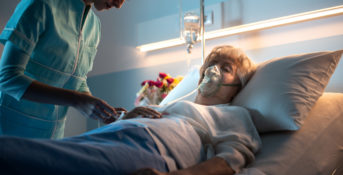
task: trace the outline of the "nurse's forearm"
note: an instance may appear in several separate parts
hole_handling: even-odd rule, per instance
[[[105,123],[109,123],[114,121],[117,115],[116,110],[123,111],[127,111],[122,108],[115,108],[108,104],[104,101],[100,99],[93,96],[89,95],[89,93],[84,93],[76,91],[66,89],[58,88],[45,84],[41,83],[37,81],[33,81],[27,89],[22,97],[24,99],[33,101],[41,103],[53,104],[60,105],[71,106],[78,110],[82,115],[95,119],[101,120]]]
[[[33,81],[27,89],[24,94],[22,98],[28,100],[37,102],[41,103],[54,104],[61,105],[74,106],[77,101],[78,97],[81,93],[76,91],[59,88],[58,88],[41,83],[37,81]]]

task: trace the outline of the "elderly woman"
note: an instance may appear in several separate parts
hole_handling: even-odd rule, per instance
[[[145,122],[154,132],[164,145],[173,145],[173,147],[168,147],[167,149],[176,161],[179,168],[186,168],[180,170],[171,172],[170,174],[232,174],[254,159],[253,153],[257,151],[260,144],[259,137],[255,129],[250,120],[250,117],[240,113],[246,113],[245,109],[234,107],[229,107],[228,105],[241,88],[245,86],[247,82],[255,71],[255,66],[247,56],[239,49],[229,46],[220,46],[213,49],[206,59],[200,70],[200,75],[198,93],[194,103],[186,102],[177,102],[157,109],[163,113],[171,113],[177,111],[177,113],[187,117],[180,121],[188,121],[183,125],[185,129],[191,125],[192,127],[183,130],[180,128],[177,130],[170,129],[173,122],[168,119],[164,123],[162,119],[155,123]],[[187,144],[182,143],[174,144],[181,138],[174,138],[170,139],[169,133],[164,130],[174,130],[173,135],[183,136],[183,140],[188,140]],[[221,115],[215,116],[216,112],[238,113],[238,118],[248,117],[242,120],[237,120],[236,115]],[[254,132],[247,132],[242,130],[243,124]],[[156,170],[146,169],[139,172],[154,172],[158,174]],[[201,153],[204,148],[205,157],[198,157]],[[210,111],[209,115],[197,115],[197,113],[207,113]],[[200,137],[200,146],[195,138]],[[148,115],[143,112],[137,115]],[[154,117],[159,118],[160,116],[152,114]],[[130,117],[132,111],[126,116]],[[178,122],[174,127],[180,126]],[[168,116],[163,115],[163,118],[168,118]],[[198,155],[195,150],[200,150]],[[199,107],[205,105],[209,107]],[[173,119],[177,118],[174,114]],[[195,133],[192,132],[194,127]]]
[[[48,140],[20,139],[8,137],[0,138],[1,147],[0,152],[0,166],[2,172],[8,172],[12,174],[16,172],[33,172],[55,174],[71,174],[76,172],[84,174],[162,174],[184,175],[189,174],[212,174],[216,175],[225,174],[233,174],[250,162],[254,160],[254,154],[260,147],[261,141],[248,112],[242,107],[228,106],[232,99],[247,82],[254,71],[255,67],[246,55],[238,49],[230,46],[221,46],[216,48],[210,53],[200,71],[201,76],[197,95],[194,102],[186,101],[178,101],[164,106],[138,107],[127,113],[124,119],[76,137],[66,138],[62,140]],[[30,149],[30,157],[26,152]],[[20,150],[26,147],[25,152]],[[20,171],[15,167],[20,166]]]

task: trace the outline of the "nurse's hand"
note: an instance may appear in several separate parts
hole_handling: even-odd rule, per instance
[[[102,122],[107,124],[112,122],[116,120],[118,116],[117,111],[124,111],[126,112],[127,110],[123,108],[115,108],[111,106],[104,101],[100,99],[90,95],[86,93],[78,93],[75,102],[73,106],[74,107],[83,115],[90,118],[102,121]]]
[[[126,114],[123,118],[124,119],[128,119],[140,117],[147,118],[162,118],[162,114],[153,109],[152,109],[148,107],[139,106],[141,107],[137,107],[132,110]]]

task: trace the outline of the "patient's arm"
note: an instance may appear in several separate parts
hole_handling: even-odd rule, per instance
[[[223,158],[218,157],[214,157],[214,158],[208,160],[201,163],[185,169],[175,171],[168,173],[163,173],[158,171],[154,169],[142,169],[132,175],[233,175],[234,173],[233,169],[231,168]]]
[[[155,110],[151,108],[142,106],[138,106],[140,107],[137,107],[127,113],[123,118],[124,119],[129,119],[138,117],[149,118],[161,118],[162,116],[162,114]]]

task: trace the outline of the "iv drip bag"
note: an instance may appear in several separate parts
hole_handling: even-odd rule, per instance
[[[184,16],[184,28],[182,34],[183,32],[183,39],[184,39],[187,46],[187,50],[189,54],[191,52],[190,50],[196,42],[198,40],[200,33],[200,16],[195,13],[191,12],[187,12]]]

